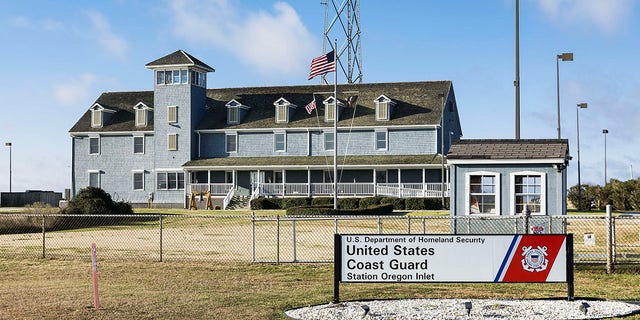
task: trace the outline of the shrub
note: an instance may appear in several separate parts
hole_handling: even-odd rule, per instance
[[[386,198],[382,198],[380,203],[383,204],[389,204],[393,205],[394,210],[405,210],[405,199],[403,198],[389,197],[384,197]]]
[[[366,208],[372,206],[379,205],[382,198],[383,197],[365,197],[367,198],[362,198],[359,203],[359,206],[362,208]]]
[[[338,207],[341,209],[355,209],[359,208],[359,204],[360,200],[359,198],[339,198],[338,201]]]
[[[91,187],[87,187],[80,190],[76,196],[69,202],[69,206],[64,209],[63,213],[68,214],[86,215],[99,214],[132,214],[133,212],[130,204],[122,201],[115,203],[112,199],[110,195],[100,188]]]
[[[333,201],[335,200],[331,197],[318,197],[312,199],[311,204],[313,206],[333,206]]]
[[[286,214],[290,216],[315,215],[324,215],[328,216],[333,215],[349,215],[353,216],[370,215],[377,216],[391,214],[393,211],[393,207],[390,203],[385,205],[377,205],[366,208],[350,209],[333,209],[333,207],[321,206],[293,207],[287,209]]]
[[[292,198],[283,198],[282,201],[282,209],[285,209],[293,207],[308,206],[311,204],[311,198],[305,198],[307,197],[301,198],[296,197]]]
[[[252,210],[262,210],[281,209],[281,203],[280,199],[274,198],[257,198],[252,200],[251,199],[250,206]]]
[[[409,198],[405,200],[405,209],[408,210],[426,210],[425,199],[423,198]]]

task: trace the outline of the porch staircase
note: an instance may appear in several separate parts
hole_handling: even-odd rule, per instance
[[[242,195],[234,195],[226,209],[227,210],[250,210],[250,197]]]

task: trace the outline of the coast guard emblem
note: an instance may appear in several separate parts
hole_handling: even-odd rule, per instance
[[[546,246],[541,247],[533,248],[533,245],[528,247],[522,247],[523,252],[522,255],[523,257],[521,261],[523,269],[530,272],[540,272],[547,269],[548,260],[545,257],[548,255]]]

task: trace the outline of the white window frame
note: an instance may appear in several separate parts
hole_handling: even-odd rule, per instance
[[[228,112],[227,116],[228,122],[228,124],[237,124],[241,121],[239,121],[240,115],[240,109],[241,108],[233,106],[235,107],[228,107],[227,112]]]
[[[135,111],[135,125],[136,127],[140,127],[147,126],[147,110],[143,108],[136,108]]]
[[[93,109],[95,110],[91,110],[91,126],[94,128],[99,128],[103,126],[103,110],[97,110]]]
[[[132,190],[137,191],[141,190],[145,190],[145,171],[143,170],[133,170],[132,173]],[[141,179],[142,187],[140,188],[136,188],[136,175],[141,175]]]
[[[335,117],[336,111],[335,112],[336,104],[336,99],[333,97],[331,97],[323,101],[325,106],[325,122],[331,122],[335,121]],[[334,102],[329,102],[329,101],[333,101]]]
[[[510,173],[510,215],[516,215],[516,197],[515,182],[516,176],[540,176],[540,212],[531,212],[531,215],[547,215],[547,209],[546,202],[547,194],[546,173],[539,171],[521,171]]]
[[[374,132],[374,148],[375,150],[384,151],[388,150],[389,140],[388,130],[386,129],[376,129]],[[378,135],[380,134],[384,134],[384,147],[379,147],[378,142],[379,142]]]
[[[133,138],[133,153],[136,154],[145,154],[145,139],[144,135],[134,135]],[[141,139],[142,141],[142,151],[140,152],[136,152],[136,139]]]
[[[289,108],[288,104],[279,104],[281,105],[276,105],[276,123],[287,123],[288,121],[288,114]]]
[[[97,188],[101,188],[101,171],[99,170],[88,170],[87,174],[87,186],[95,187]],[[91,176],[93,175],[97,175],[97,182],[98,186],[92,186],[91,183]]]
[[[385,121],[389,120],[389,102],[383,101],[385,102],[376,102],[376,120],[381,121]]]
[[[91,135],[88,137],[89,141],[89,147],[88,154],[91,155],[100,155],[101,153],[101,137],[98,135]],[[96,141],[97,139],[97,152],[92,152],[92,141]]]
[[[334,131],[327,131],[323,132],[323,142],[324,150],[327,151],[333,151],[336,146],[335,145],[335,138]],[[331,142],[332,146],[330,149],[327,145],[327,144],[330,140]],[[327,137],[329,137],[332,139],[327,139]]]
[[[226,132],[225,135],[225,151],[228,153],[237,153],[238,151],[238,136],[237,132]],[[233,137],[234,145],[235,145],[235,149],[231,150],[229,147],[229,138],[232,137]]]
[[[167,106],[167,122],[170,123],[177,123],[178,121],[178,107],[176,106]]]
[[[178,134],[176,133],[169,133],[167,136],[167,150],[170,151],[177,151],[178,149]]]
[[[185,186],[184,176],[184,172],[180,171],[158,171],[156,174],[156,179],[157,183],[156,184],[157,190],[184,190]],[[161,186],[160,183],[161,180],[160,177],[164,177],[165,186]],[[170,181],[175,181],[175,187],[171,187]],[[175,177],[175,180],[171,179]]]
[[[497,172],[485,171],[477,171],[473,172],[469,172],[465,173],[465,193],[464,197],[465,201],[465,215],[482,216],[489,216],[500,215],[501,211],[501,174]],[[495,187],[494,191],[495,199],[495,207],[494,212],[488,213],[471,213],[470,207],[471,205],[470,198],[471,194],[470,185],[470,180],[471,176],[494,176],[495,182]]]
[[[284,131],[275,131],[274,134],[274,151],[277,152],[286,152],[287,147],[287,141],[286,132]],[[282,138],[282,148],[280,149],[278,149],[278,137],[281,136]]]

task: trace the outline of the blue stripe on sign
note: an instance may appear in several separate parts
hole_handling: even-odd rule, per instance
[[[514,236],[506,254],[503,260],[496,276],[494,280],[494,282],[499,282],[502,276],[502,272],[503,272],[508,261],[510,261],[511,254],[520,236],[518,235],[514,235]]]

